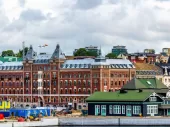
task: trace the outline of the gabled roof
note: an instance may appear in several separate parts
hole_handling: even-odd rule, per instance
[[[129,90],[136,89],[151,89],[155,91],[156,90],[160,89],[159,93],[160,92],[161,92],[161,89],[163,89],[165,90],[162,90],[163,94],[166,90],[167,93],[168,89],[167,86],[162,83],[162,82],[155,78],[138,78],[140,79],[135,78],[133,79],[123,86],[122,89],[128,89],[126,90],[131,89]]]
[[[63,54],[60,48],[60,46],[61,45],[57,44],[56,48],[52,55],[51,59],[66,59],[65,56],[64,52]]]
[[[35,51],[34,52],[33,48],[31,44],[30,47],[25,57],[24,58],[24,59],[29,60],[33,60],[36,56],[37,55]]]
[[[129,101],[127,102],[132,101],[143,101],[147,99],[152,93],[155,93],[151,91],[141,92],[137,91],[139,90],[128,90],[128,91],[124,93],[120,93],[120,91],[112,92],[96,92],[86,99],[87,102],[98,101]]]

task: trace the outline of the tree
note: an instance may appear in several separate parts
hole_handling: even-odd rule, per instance
[[[112,53],[108,53],[105,57],[109,57],[107,58],[112,59],[117,58],[117,56],[116,55]]]
[[[88,53],[85,48],[81,48],[77,50],[74,54],[74,56],[88,56]]]
[[[94,51],[87,51],[87,56],[93,56],[97,57],[98,55],[98,53]]]
[[[88,51],[84,48],[81,48],[77,50],[74,54],[74,56],[96,56],[94,57],[98,56],[97,52],[93,51]]]
[[[9,56],[14,56],[15,55],[13,51],[14,50],[5,50],[7,51],[2,51],[2,57]]]
[[[16,55],[18,57],[23,57],[23,50],[19,50],[18,54],[17,52]],[[25,56],[27,54],[28,48],[29,47],[25,47]]]

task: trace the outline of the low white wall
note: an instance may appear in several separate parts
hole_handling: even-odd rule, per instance
[[[169,127],[170,123],[170,118],[132,118],[134,117],[128,118],[106,118],[108,117],[98,118],[96,117],[92,118],[85,117],[83,118],[59,118],[59,125],[119,125],[117,126],[122,125],[122,126],[125,125],[168,125]]]
[[[28,122],[15,122],[13,123],[13,127],[26,127],[41,126],[57,126],[58,124],[58,118],[44,118],[40,121]]]
[[[140,119],[136,118],[122,118],[124,119],[120,119],[120,121],[119,125],[170,125],[170,119],[168,118],[138,118]]]
[[[12,123],[0,123],[0,127],[12,127]]]

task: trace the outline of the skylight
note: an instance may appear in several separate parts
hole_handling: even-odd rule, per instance
[[[149,81],[147,81],[148,85],[149,85],[153,84]]]

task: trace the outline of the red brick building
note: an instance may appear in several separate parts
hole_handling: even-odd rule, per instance
[[[125,84],[135,76],[135,68],[132,63],[128,60],[124,59],[107,59],[100,54],[100,56],[94,59],[90,58],[69,60],[66,59],[64,54],[62,53],[59,45],[57,45],[53,53],[53,54],[40,53],[38,56],[31,45],[27,54],[24,58],[23,62],[11,62],[1,63],[0,68],[0,75],[1,79],[0,84],[1,88],[0,93],[1,96],[0,99],[8,98],[13,102],[21,104],[22,103],[26,103],[44,105],[50,104],[54,105],[63,104],[68,104],[74,107],[81,108],[81,106],[85,105],[85,99],[91,94],[96,91],[113,91],[118,90]]]
[[[133,54],[128,54],[128,58],[131,62],[136,63],[147,63],[152,64],[156,62],[156,54],[144,53],[131,53]]]

